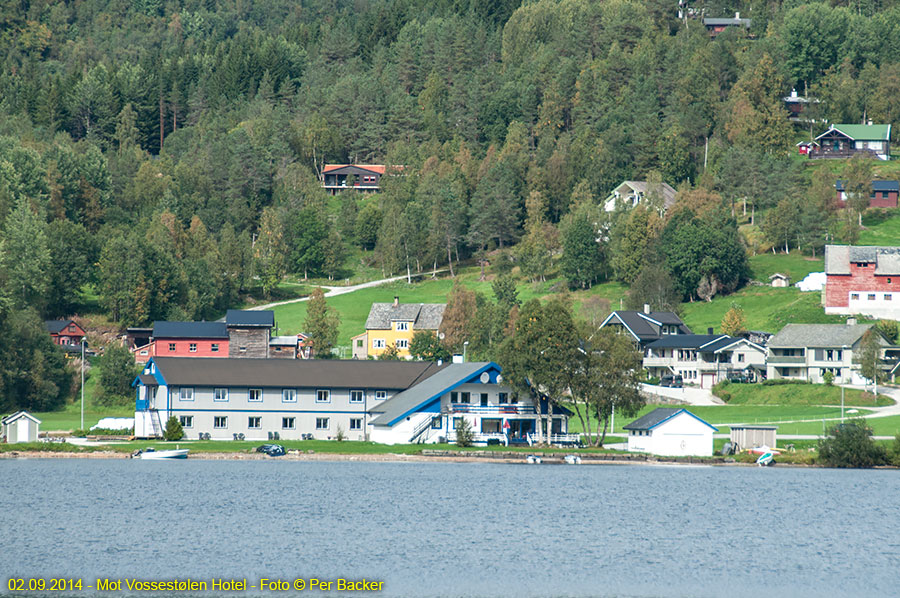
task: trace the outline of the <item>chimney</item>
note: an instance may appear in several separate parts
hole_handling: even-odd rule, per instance
[[[395,296],[394,298],[393,307],[395,308],[399,307],[399,296]]]
[[[854,326],[857,324],[857,320],[854,316],[854,318],[848,318],[846,324],[849,326]]]
[[[712,327],[708,327],[708,335],[714,335],[714,328]]]
[[[453,354],[452,359],[452,363],[455,364],[462,364],[463,362],[463,356],[460,354]]]
[[[873,123],[872,119],[868,119],[867,122],[868,125],[871,126],[873,125]]]
[[[795,88],[793,88],[790,95],[791,98],[798,98],[798,94]]]
[[[741,13],[737,12],[735,14],[735,20],[739,20],[740,18],[740,14]]]
[[[643,307],[643,310],[644,314],[650,314],[650,304],[646,303],[645,303]]]

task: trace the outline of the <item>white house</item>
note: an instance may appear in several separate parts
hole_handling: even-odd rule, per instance
[[[641,204],[650,204],[662,214],[672,207],[675,202],[676,190],[665,182],[653,183],[646,181],[624,181],[615,188],[604,201],[604,211],[611,212],[620,206],[629,209]]]
[[[537,409],[529,397],[520,397],[503,385],[499,366],[493,362],[436,364],[428,362],[353,360],[323,360],[211,358],[204,359],[152,357],[136,380],[135,436],[160,437],[168,417],[178,418],[188,438],[269,440],[274,439],[325,439],[370,440],[392,444],[397,443],[455,441],[456,427],[463,417],[472,425],[476,442],[533,443],[538,423],[538,408],[547,411],[546,402],[540,402]],[[559,442],[574,440],[566,435],[568,411],[556,408],[551,429]]]
[[[757,372],[765,372],[766,354],[765,348],[742,337],[733,337],[726,335],[704,335],[684,334],[667,336],[648,344],[644,350],[643,365],[651,376],[660,377],[667,375],[681,375],[685,384],[698,385],[702,388],[709,388],[735,374],[743,374],[755,380]]]
[[[658,408],[623,427],[628,433],[628,451],[664,456],[711,456],[713,452],[713,434],[718,429],[683,408]]]
[[[7,443],[38,442],[39,432],[40,420],[25,411],[20,411],[0,420],[0,425],[2,425],[2,436]]]

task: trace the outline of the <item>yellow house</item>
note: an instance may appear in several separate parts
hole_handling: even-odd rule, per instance
[[[410,359],[409,344],[416,331],[429,330],[436,333],[441,324],[446,304],[401,304],[397,295],[392,303],[373,303],[366,322],[366,332],[351,338],[353,358],[364,359],[370,356],[377,357],[392,345],[397,347],[400,358]]]

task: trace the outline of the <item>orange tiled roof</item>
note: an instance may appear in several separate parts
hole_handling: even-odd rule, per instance
[[[323,173],[327,173],[339,169],[351,166],[353,166],[374,172],[383,175],[385,172],[385,165],[347,164],[326,164],[323,170]]]

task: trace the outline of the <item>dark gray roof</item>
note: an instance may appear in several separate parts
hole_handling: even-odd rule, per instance
[[[691,331],[674,312],[651,312],[647,314],[637,311],[613,311],[604,323],[604,325],[613,319],[617,319],[622,323],[642,342],[652,341],[663,337],[652,322],[669,325],[678,325],[680,334],[691,334]]]
[[[874,324],[858,324],[854,325],[836,324],[787,324],[783,329],[768,340],[768,348],[803,348],[808,347],[829,348],[852,347]]]
[[[350,360],[286,360],[274,359],[154,357],[153,361],[167,384],[178,386],[261,387],[405,389],[441,370],[436,364],[425,362]]]
[[[657,408],[651,412],[624,426],[623,429],[630,430],[649,430],[682,412],[691,416],[715,430],[716,428],[690,412],[682,408]]]
[[[452,386],[491,366],[491,362],[468,362],[464,363],[446,365],[442,370],[384,402],[370,409],[369,414],[381,414],[370,422],[374,425],[389,425],[394,420],[413,410],[422,403],[442,395]]]
[[[228,327],[274,327],[274,312],[270,310],[227,310],[225,321]]]
[[[153,327],[153,331],[152,335],[155,339],[166,338],[209,338],[228,339],[228,334],[225,323],[221,322],[189,322],[155,321]]]
[[[875,275],[900,275],[900,246],[862,246],[826,245],[825,252],[825,274],[840,275],[850,275],[850,263],[864,263],[868,264],[875,263]]]
[[[46,331],[54,334],[58,334],[70,324],[76,322],[66,319],[68,320],[49,320],[44,322],[44,324]]]
[[[146,386],[155,386],[159,384],[156,379],[153,375],[140,373],[138,376],[139,380]]]
[[[404,321],[413,322],[413,330],[437,330],[440,326],[446,304],[401,303],[395,307],[393,303],[372,303],[366,323],[366,330],[390,329],[392,321]]]
[[[288,335],[286,336],[274,336],[270,338],[269,343],[270,346],[297,346],[299,338],[295,335]]]
[[[875,180],[871,181],[871,191],[900,191],[900,181],[894,180]],[[838,191],[844,191],[844,180],[837,180],[835,186]]]
[[[724,346],[738,339],[734,339],[726,335],[708,335],[686,334],[684,335],[667,335],[647,345],[648,348],[681,348],[698,349],[703,347],[709,350],[715,350],[712,347]],[[724,342],[714,342],[715,341],[726,341]]]

